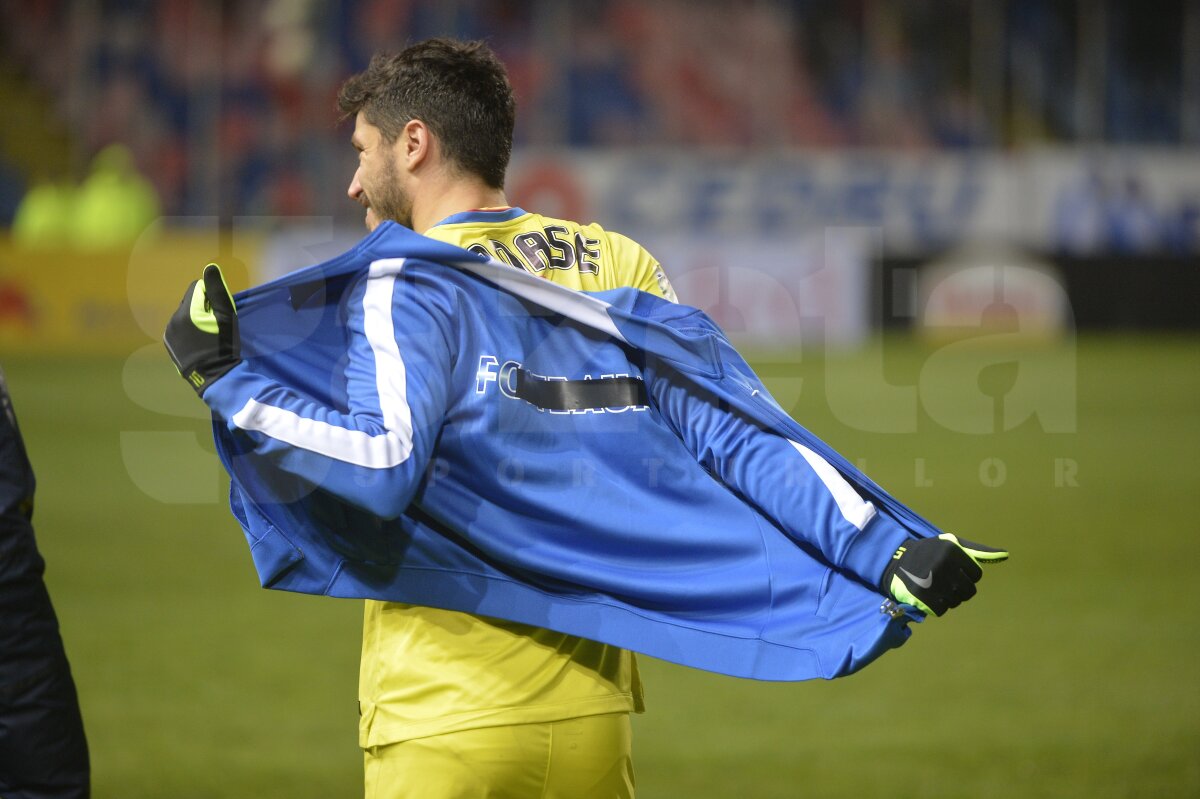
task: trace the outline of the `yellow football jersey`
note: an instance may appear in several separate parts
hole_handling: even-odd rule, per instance
[[[360,745],[365,748],[478,727],[547,722],[613,712],[642,712],[642,689],[633,652],[552,631],[463,613],[394,603],[367,601],[360,675]],[[531,214],[517,208],[472,211],[454,215],[425,232],[430,237],[478,251],[571,288],[594,291],[631,286],[674,300],[675,296],[660,266],[646,250],[626,237],[599,228]]]

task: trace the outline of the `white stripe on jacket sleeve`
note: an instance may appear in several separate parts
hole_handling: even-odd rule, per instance
[[[789,439],[789,443],[802,455],[829,491],[846,521],[861,531],[876,514],[876,508],[871,502],[863,500],[855,490],[836,469],[817,453],[806,447]]]
[[[408,458],[413,448],[413,433],[411,413],[406,394],[406,369],[395,336],[392,307],[395,280],[402,268],[404,259],[386,259],[372,262],[363,300],[365,334],[373,354],[377,390],[384,431],[376,435],[301,416],[293,411],[258,402],[251,398],[231,420],[240,429],[258,432],[295,447],[351,464],[372,469],[385,469],[397,466]]]

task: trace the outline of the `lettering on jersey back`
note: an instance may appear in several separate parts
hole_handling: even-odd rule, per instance
[[[549,269],[563,270],[576,269],[583,274],[598,275],[600,270],[600,241],[586,236],[581,232],[576,232],[572,238],[565,226],[551,225],[539,231],[528,231],[516,234],[510,243],[490,238],[487,245],[478,242],[470,245],[467,250],[495,259],[536,274]]]

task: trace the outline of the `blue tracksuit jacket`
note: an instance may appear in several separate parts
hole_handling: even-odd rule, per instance
[[[552,628],[695,667],[760,679],[796,680],[849,674],[907,638],[910,614],[886,601],[874,588],[891,553],[907,538],[939,533],[787,416],[704,313],[631,289],[584,295],[386,222],[345,255],[237,295],[244,362],[207,389],[219,454],[232,479],[231,499],[264,587],[429,605]],[[642,393],[611,407],[576,407],[539,400],[563,387],[584,391],[622,376]]]

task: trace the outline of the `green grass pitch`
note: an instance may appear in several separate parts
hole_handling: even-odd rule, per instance
[[[641,797],[822,797],[1183,797],[1200,795],[1200,599],[1197,587],[1200,530],[1192,504],[1200,493],[1200,341],[1195,337],[1094,337],[1009,351],[994,345],[962,350],[890,337],[856,354],[756,352],[767,382],[794,415],[922,513],[962,536],[1012,549],[1012,561],[988,570],[979,598],[948,616],[917,626],[912,641],[857,675],[829,683],[767,684],[718,676],[642,659],[649,711],[635,721],[635,760]],[[294,799],[361,796],[355,696],[361,604],[259,590],[241,533],[224,505],[224,487],[198,403],[156,347],[128,359],[2,359],[39,482],[35,525],[80,694],[91,746],[97,798],[282,797]]]

